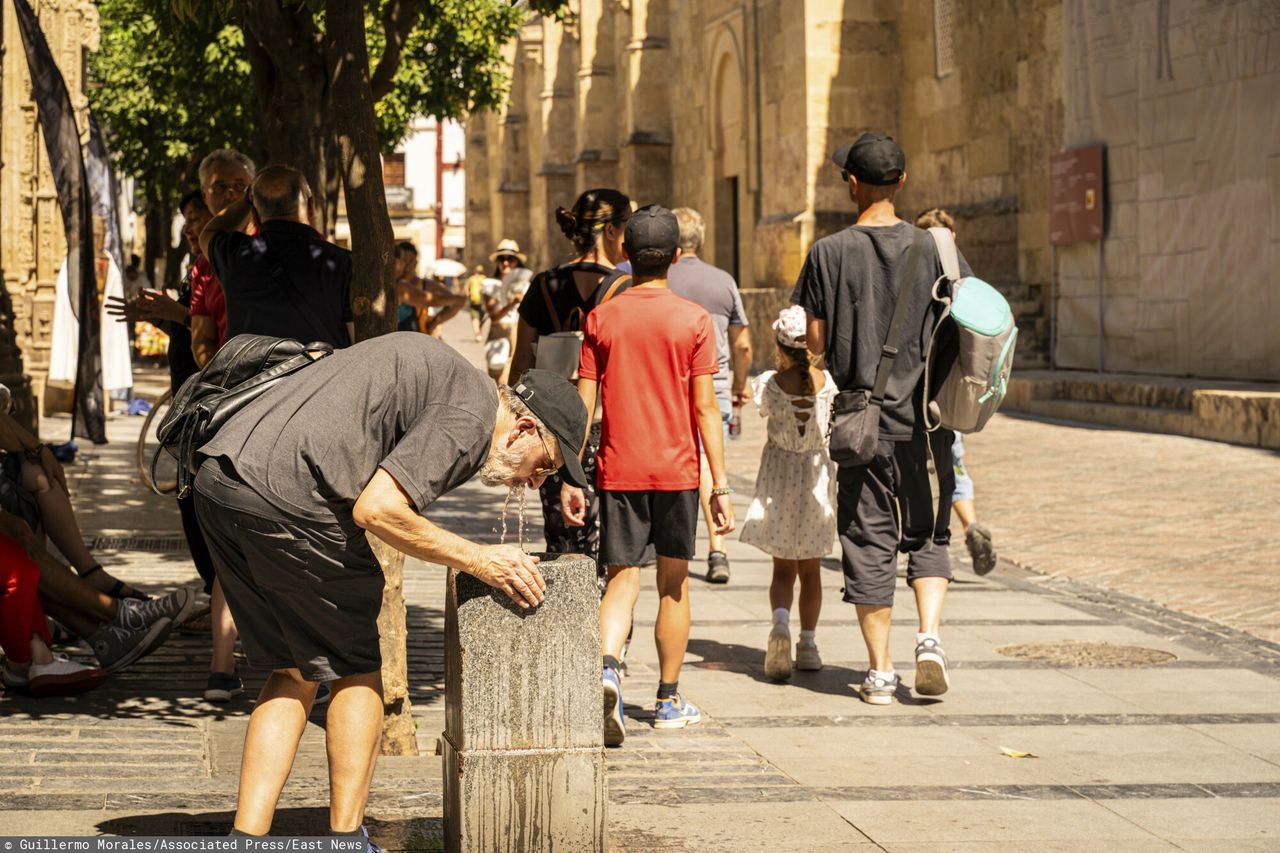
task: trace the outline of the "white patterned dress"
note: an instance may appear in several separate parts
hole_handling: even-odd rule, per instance
[[[791,560],[821,558],[830,552],[836,536],[836,469],[828,453],[827,438],[831,403],[836,391],[833,379],[825,372],[823,386],[812,397],[794,396],[782,390],[776,380],[776,371],[769,371],[753,380],[754,400],[761,416],[767,419],[768,438],[761,457],[754,496],[741,531],[740,539],[774,557]],[[806,421],[796,417],[805,413],[810,414]],[[795,405],[810,400],[811,407]]]

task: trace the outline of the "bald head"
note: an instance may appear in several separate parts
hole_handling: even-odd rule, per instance
[[[261,220],[288,219],[305,222],[309,220],[308,211],[312,196],[308,182],[300,171],[286,165],[270,165],[259,171],[253,183],[252,192],[253,206]]]

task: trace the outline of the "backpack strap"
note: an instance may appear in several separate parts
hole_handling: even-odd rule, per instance
[[[914,229],[912,242],[899,279],[899,286],[894,310],[882,349],[881,357],[877,368],[875,382],[870,401],[878,405],[883,402],[890,373],[902,342],[903,328],[908,308],[913,298],[915,273],[918,267],[923,242],[919,229]]]
[[[957,249],[952,232],[948,228],[938,227],[927,229],[937,248],[939,258],[944,276],[952,282],[958,281],[961,277]]]
[[[552,300],[549,287],[550,271],[545,271],[537,276],[537,283],[545,304],[548,315],[552,323],[555,333],[563,332],[563,325],[555,306]]]
[[[603,304],[612,298],[622,289],[630,284],[633,277],[629,274],[623,274],[616,279],[601,299],[598,305]]]

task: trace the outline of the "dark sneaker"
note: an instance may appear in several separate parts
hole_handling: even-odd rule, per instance
[[[135,599],[120,599],[118,606],[120,611],[131,611],[122,623],[129,627],[137,627],[142,624],[150,624],[162,618],[169,618],[175,627],[182,624],[194,613],[197,598],[196,593],[189,588],[182,588],[169,595],[143,601]],[[118,614],[117,621],[122,621],[122,616]]]
[[[313,703],[313,707],[323,706],[328,704],[332,697],[332,692],[328,683],[319,683]]]
[[[729,560],[726,553],[719,551],[711,551],[708,557],[708,568],[706,576],[707,582],[715,584],[727,584],[730,576]]]
[[[768,637],[766,654],[764,664],[764,672],[768,678],[781,681],[789,679],[792,674],[791,645],[791,637],[788,626],[779,622],[775,622]]]
[[[900,682],[900,678],[896,673],[890,678],[886,678],[880,675],[873,676],[869,673],[867,677],[859,688],[859,696],[866,703],[880,705],[888,705],[892,703],[893,697]]]
[[[996,566],[997,558],[991,534],[988,528],[979,522],[974,522],[968,529],[965,537],[966,545],[970,555],[975,574],[982,576],[989,574]]]
[[[107,673],[104,669],[89,666],[72,661],[66,655],[56,654],[52,662],[44,664],[32,663],[27,676],[27,687],[32,695],[39,697],[76,695],[97,688],[106,680]]]
[[[916,671],[914,691],[923,696],[938,696],[946,693],[949,687],[946,655],[938,641],[930,636],[918,642],[915,652],[916,662]]]
[[[605,667],[602,674],[604,730],[604,742],[606,746],[621,746],[626,735],[619,675],[613,668]]]
[[[229,702],[234,697],[242,693],[244,688],[242,681],[236,673],[210,672],[203,695],[206,701],[215,702]]]
[[[12,670],[6,665],[0,672],[0,681],[7,690],[26,690],[29,686],[29,681],[28,676]]]
[[[663,729],[673,729],[682,728],[701,721],[700,711],[696,706],[684,700],[678,693],[676,696],[664,699],[657,699],[655,705],[655,719],[653,724],[654,728]]]
[[[120,605],[116,620],[103,626],[87,639],[100,664],[111,674],[118,671],[157,649],[167,638],[172,626],[172,621],[165,616],[151,623],[133,624],[141,621],[133,611]],[[130,622],[129,626],[121,625],[121,621]]]

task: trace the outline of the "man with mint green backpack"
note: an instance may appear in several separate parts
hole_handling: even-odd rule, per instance
[[[813,244],[790,300],[808,313],[807,342],[812,353],[823,356],[839,390],[833,413],[832,456],[841,461],[837,479],[837,521],[845,580],[844,600],[854,603],[871,665],[859,693],[864,702],[888,706],[901,686],[889,653],[890,629],[898,553],[908,554],[907,582],[915,595],[920,624],[915,649],[914,692],[928,696],[942,695],[949,687],[947,661],[939,636],[942,608],[952,574],[948,555],[950,503],[954,485],[949,430],[926,431],[924,412],[924,354],[946,307],[932,298],[932,287],[944,272],[935,239],[897,216],[894,201],[906,181],[905,154],[889,136],[866,132],[854,142],[838,148],[833,157],[858,212],[857,223]],[[935,516],[929,472],[931,450],[938,473],[940,495]],[[956,252],[960,274],[972,275],[966,260]]]

